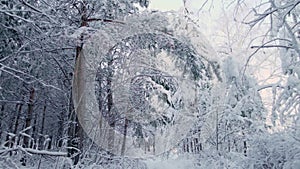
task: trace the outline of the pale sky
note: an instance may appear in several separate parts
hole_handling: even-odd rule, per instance
[[[164,11],[173,10],[179,10],[183,5],[183,1],[181,0],[150,0],[150,8],[152,9],[156,9]]]
[[[191,12],[189,16],[193,18],[201,28],[200,30],[205,32],[206,36],[213,34],[216,26],[216,19],[220,17],[221,9],[221,2],[223,1],[216,1],[218,2],[213,1],[201,0],[186,0],[186,8]],[[150,0],[150,3],[149,8],[153,10],[168,11],[179,11],[179,13],[184,11],[183,9],[184,5],[183,0]],[[204,8],[200,7],[204,6]]]
[[[216,1],[218,2],[213,1],[201,0],[186,0],[186,7],[194,12],[196,12],[203,6],[204,6],[204,10],[206,10],[209,8],[210,8],[213,15],[220,12],[221,2],[223,1]],[[156,9],[162,11],[167,11],[174,10],[176,11],[182,9],[184,4],[183,1],[184,0],[150,0],[150,9]]]

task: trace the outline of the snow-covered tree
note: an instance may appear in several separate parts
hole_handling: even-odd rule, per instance
[[[76,121],[75,115],[71,98],[71,90],[73,67],[77,56],[82,45],[92,32],[99,28],[99,25],[108,24],[112,22],[118,22],[125,16],[137,12],[138,10],[137,6],[147,7],[149,2],[140,0],[130,1],[125,0],[119,1],[112,0],[104,1],[94,1],[90,0],[82,1],[78,0],[72,1],[50,1],[46,0],[38,1],[27,0],[15,1],[2,0],[0,15],[1,20],[0,29],[1,33],[0,37],[1,41],[0,54],[0,79],[1,130],[0,134],[1,142],[5,149],[9,148],[9,151],[15,151],[14,146],[23,146],[27,148],[42,149],[49,148],[57,150],[66,151],[67,141],[69,146],[77,147],[83,150],[79,143],[83,143],[82,137],[78,139],[81,134],[79,125]],[[71,154],[78,154],[78,149],[69,149]]]

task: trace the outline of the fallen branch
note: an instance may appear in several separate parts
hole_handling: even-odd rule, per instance
[[[45,155],[54,156],[66,156],[64,157],[68,156],[68,153],[66,152],[56,152],[44,150],[39,150],[28,148],[24,148],[20,146],[19,146],[15,148],[6,149],[4,150],[0,150],[0,155],[4,155],[8,153],[8,152],[17,151],[21,150],[21,151],[31,154]]]

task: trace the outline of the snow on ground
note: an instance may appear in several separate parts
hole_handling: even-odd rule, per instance
[[[181,156],[175,156],[171,158],[167,159],[160,158],[154,159],[149,159],[145,161],[146,165],[147,165],[148,169],[193,169],[195,168],[194,163],[195,165],[195,159],[190,155],[183,155]]]

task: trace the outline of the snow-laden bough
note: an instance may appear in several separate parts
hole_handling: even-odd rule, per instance
[[[197,26],[179,14],[171,12],[153,12],[129,16],[125,19],[124,24],[118,23],[111,23],[92,36],[88,42],[84,44],[83,50],[76,62],[75,73],[73,84],[73,98],[76,112],[81,125],[89,137],[97,144],[113,154],[140,158],[150,157],[168,151],[185,137],[200,115],[207,115],[200,135],[203,143],[214,129],[214,116],[208,116],[206,111],[209,104],[200,96],[209,95],[212,84],[217,81],[215,77],[216,67],[216,54],[202,34],[198,31]]]

